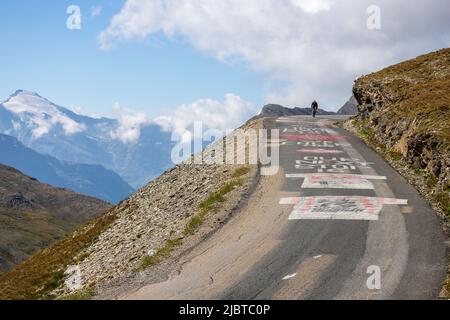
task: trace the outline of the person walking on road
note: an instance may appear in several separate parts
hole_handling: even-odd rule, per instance
[[[316,115],[318,110],[318,102],[317,104],[316,100],[314,100],[311,105],[312,112],[312,116],[315,118]]]

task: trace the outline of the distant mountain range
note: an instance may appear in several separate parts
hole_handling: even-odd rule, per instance
[[[11,166],[30,176],[39,180],[57,187],[68,188],[80,193],[92,196],[115,204],[127,197],[133,192],[133,188],[126,183],[119,175],[112,171],[106,169],[100,165],[80,164],[61,161],[49,155],[44,155],[26,147],[14,137],[0,134],[0,163]]]
[[[105,118],[95,118],[79,115],[67,109],[55,104],[33,92],[18,90],[0,105],[0,133],[14,137],[27,147],[43,154],[50,155],[57,159],[75,163],[98,164],[117,173],[129,184],[135,188],[142,186],[169,168],[173,166],[170,156],[173,144],[171,140],[171,133],[162,131],[160,126],[151,123],[142,125],[140,128],[128,127],[118,120]],[[125,141],[119,137],[122,130],[140,130],[140,134],[136,141]]]
[[[353,96],[352,95],[349,99],[337,112],[338,115],[356,115],[358,112],[358,103],[355,97]]]
[[[275,117],[290,116],[307,115],[311,115],[311,108],[307,107],[303,108],[298,107],[292,108],[288,108],[281,105],[275,104],[269,104],[264,106],[260,114],[256,117]],[[357,112],[357,107],[358,103],[354,97],[351,97],[344,106],[340,108],[337,112],[329,111],[324,110],[319,108],[317,114],[320,115],[355,115]]]
[[[78,225],[95,216],[110,207],[108,203],[94,198],[78,194],[69,190],[55,188],[23,174],[17,170],[0,164],[0,272],[8,270],[32,254],[66,235]]]
[[[269,104],[264,106],[259,116],[260,117],[265,117],[284,116],[307,115],[311,115],[311,108],[301,108],[297,107],[293,108],[288,108],[280,105],[274,104]],[[323,110],[324,109],[319,109],[317,113],[319,115],[334,115],[335,113],[336,112],[331,112]]]

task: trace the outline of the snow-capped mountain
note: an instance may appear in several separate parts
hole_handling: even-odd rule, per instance
[[[151,123],[133,125],[123,128],[124,124],[117,120],[105,118],[94,118],[77,114],[67,109],[57,105],[35,93],[30,91],[18,90],[0,105],[0,133],[15,137],[27,147],[41,153],[50,155],[60,160],[89,164],[100,164],[122,176],[125,181],[134,187],[140,187],[172,166],[170,156],[172,145],[170,132],[162,132],[159,126]],[[128,141],[120,138],[120,134],[125,130],[135,133],[137,129],[139,134],[134,141]]]

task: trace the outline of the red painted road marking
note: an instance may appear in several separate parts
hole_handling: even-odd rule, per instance
[[[327,141],[334,142],[344,140],[344,137],[343,137],[339,135],[319,134],[281,134],[280,137],[282,139],[286,139],[289,141]]]
[[[344,153],[344,151],[343,150],[333,149],[315,148],[305,148],[301,149],[298,149],[297,152],[304,153],[310,153],[327,154],[337,154]]]

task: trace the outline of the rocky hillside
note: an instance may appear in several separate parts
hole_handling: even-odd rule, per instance
[[[70,294],[82,295],[102,285],[128,277],[155,266],[161,261],[176,252],[188,249],[208,234],[218,228],[232,213],[252,187],[258,172],[258,165],[242,164],[238,165],[208,164],[190,164],[185,162],[168,171],[101,216],[75,231],[72,235],[33,256],[11,272],[0,277],[0,299],[28,299],[52,297]],[[212,144],[195,158],[211,159],[219,149],[233,142],[230,138]],[[245,125],[242,131],[237,131],[227,138],[244,135],[247,129],[262,127],[261,121],[253,121]]]
[[[450,72],[450,49],[443,49],[387,68],[378,72],[363,77],[357,80],[353,89],[353,93],[359,104],[357,116],[347,122],[346,127],[356,131],[379,150],[384,153],[394,166],[402,173],[428,198],[439,207],[442,214],[450,216]]]
[[[65,236],[77,226],[109,207],[109,203],[63,189],[58,189],[42,183],[35,179],[24,175],[20,172],[10,167],[0,165],[0,270],[6,271],[40,249]]]

